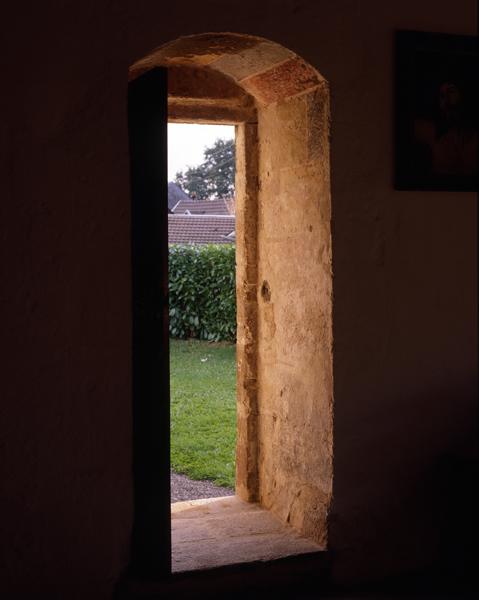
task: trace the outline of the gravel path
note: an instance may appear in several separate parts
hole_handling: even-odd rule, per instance
[[[185,476],[171,471],[171,502],[176,502],[190,500],[234,495],[234,490],[230,488],[218,486],[209,481],[194,481]]]

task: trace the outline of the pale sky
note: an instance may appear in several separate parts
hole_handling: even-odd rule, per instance
[[[203,154],[205,148],[213,145],[217,138],[224,139],[233,139],[235,134],[235,130],[234,126],[224,125],[207,125],[175,123],[168,123],[168,181],[173,181],[177,172],[185,169],[189,166],[196,166],[202,163],[204,159]]]

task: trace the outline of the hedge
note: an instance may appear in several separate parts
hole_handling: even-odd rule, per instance
[[[236,338],[236,303],[235,280],[235,246],[228,244],[220,245],[169,245],[169,330],[172,337],[185,339],[191,337],[213,341],[228,340],[233,342]]]

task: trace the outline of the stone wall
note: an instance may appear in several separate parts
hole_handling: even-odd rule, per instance
[[[105,597],[128,562],[132,523],[130,234],[126,91],[129,67],[164,43],[199,32],[241,31],[269,39],[295,52],[324,76],[331,88],[331,195],[332,215],[334,414],[333,502],[329,517],[328,544],[334,555],[334,575],[341,580],[380,577],[418,568],[435,561],[445,545],[437,516],[461,514],[467,498],[461,486],[441,487],[447,479],[443,458],[475,456],[477,432],[477,197],[471,193],[394,191],[393,186],[393,38],[395,28],[474,34],[477,17],[475,1],[404,0],[400,3],[367,0],[257,2],[252,0],[171,4],[100,0],[92,2],[9,4],[4,8],[2,121],[0,126],[2,306],[1,527],[1,591],[4,596]],[[261,271],[259,282],[268,281],[270,301],[263,300],[262,311],[284,311],[295,299],[286,294],[279,273]],[[457,533],[455,548],[469,529],[467,518]],[[308,415],[279,414],[300,423]],[[290,375],[272,390],[278,398]],[[316,216],[311,215],[312,235],[318,234]],[[319,396],[305,396],[312,407]]]
[[[327,538],[327,515],[331,500],[332,474],[332,408],[331,263],[329,149],[329,89],[322,76],[293,52],[270,41],[251,36],[234,34],[206,34],[181,38],[159,48],[133,65],[131,69],[132,78],[155,66],[167,68],[169,73],[169,109],[174,118],[223,122],[226,112],[231,122],[237,122],[237,250],[238,358],[237,381],[238,392],[237,495],[246,500],[257,500],[283,520],[325,547]]]
[[[258,283],[258,361],[259,495],[261,503],[283,519],[320,543],[326,544],[326,521],[331,499],[332,475],[332,347],[331,314],[332,305],[329,166],[329,93],[324,83],[310,92],[282,100],[258,110],[259,156]]]

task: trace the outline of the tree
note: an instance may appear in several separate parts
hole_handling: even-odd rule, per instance
[[[233,196],[234,192],[235,162],[235,147],[234,140],[227,140],[217,139],[213,146],[205,149],[204,154],[204,161],[199,166],[193,167],[188,167],[185,171],[181,171],[176,174],[175,183],[191,196],[200,200],[225,198]]]

